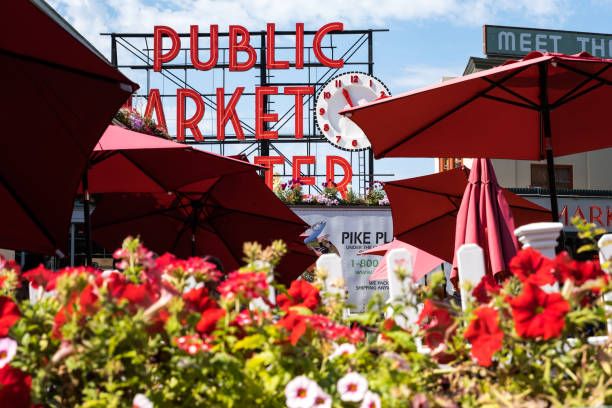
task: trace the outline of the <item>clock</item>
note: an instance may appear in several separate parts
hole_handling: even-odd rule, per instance
[[[361,72],[349,72],[332,78],[321,90],[318,95],[315,106],[317,124],[324,137],[333,145],[341,149],[355,151],[370,148],[370,143],[363,131],[352,121],[338,112],[351,107],[361,105],[374,100],[391,96],[388,88],[377,78]]]

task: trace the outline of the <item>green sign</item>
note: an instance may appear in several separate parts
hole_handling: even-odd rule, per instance
[[[612,58],[612,35],[592,33],[512,27],[484,25],[484,53],[489,56],[499,55],[504,56],[523,56],[533,51],[562,53],[570,55],[585,51],[594,56],[602,58]]]

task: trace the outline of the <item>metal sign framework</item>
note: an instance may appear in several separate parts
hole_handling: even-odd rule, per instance
[[[250,32],[251,44],[259,53],[253,69],[257,86],[314,86],[314,95],[304,95],[304,115],[307,121],[304,131],[303,139],[295,139],[294,134],[286,130],[294,122],[295,106],[278,113],[278,121],[273,123],[263,122],[264,130],[278,130],[278,139],[255,139],[255,127],[240,119],[245,135],[244,141],[233,138],[218,141],[215,134],[204,135],[202,141],[195,140],[192,135],[186,135],[185,144],[220,145],[220,153],[225,154],[225,145],[244,144],[238,154],[268,156],[272,153],[283,157],[285,165],[281,176],[291,177],[292,171],[286,172],[287,164],[291,169],[292,161],[282,150],[283,145],[289,143],[306,144],[306,155],[310,156],[313,143],[329,143],[321,134],[316,124],[315,103],[318,92],[329,80],[346,71],[364,70],[369,75],[374,75],[373,33],[389,31],[385,29],[369,29],[365,30],[347,30],[329,33],[326,37],[328,44],[321,47],[333,59],[344,58],[344,68],[329,68],[320,63],[315,57],[311,46],[304,46],[304,68],[300,70],[292,69],[292,74],[299,73],[305,78],[299,82],[274,81],[274,76],[266,66],[266,31]],[[116,68],[146,71],[146,84],[134,97],[147,98],[151,87],[151,75],[158,75],[178,88],[189,88],[199,93],[207,109],[216,112],[216,92],[203,92],[188,82],[188,72],[196,70],[188,61],[189,48],[181,48],[180,52],[184,53],[184,62],[164,64],[161,72],[153,72],[153,34],[131,33],[102,33],[111,39],[111,62]],[[376,176],[384,176],[388,174],[375,174],[372,149],[350,152],[350,162],[353,169],[354,177],[358,178],[360,194],[365,194],[367,182],[371,184]],[[211,71],[221,71],[222,86],[225,90],[226,75],[229,71],[228,56],[229,47],[218,47],[219,59],[217,65]],[[316,171],[316,164],[313,172],[310,165],[303,170],[301,175],[319,177],[326,176]],[[269,95],[265,95],[263,100],[264,114],[270,112],[272,102]],[[296,31],[276,31],[276,37],[295,37]],[[161,93],[162,100],[177,97],[172,93]],[[359,60],[358,50],[363,54],[364,47],[367,47],[367,57]],[[316,35],[316,31],[304,31],[304,37]],[[210,38],[210,33],[199,33],[199,37]],[[292,47],[275,46],[277,50],[294,48]],[[180,33],[178,37],[189,37],[190,33]],[[254,93],[243,92],[242,96],[254,96]],[[357,167],[354,166],[353,155],[357,155]],[[218,34],[220,38],[230,35],[226,32]],[[317,74],[317,68],[324,68],[323,74]],[[129,61],[118,61],[124,54]],[[295,67],[295,61],[290,61],[290,69]],[[320,192],[319,186],[309,186],[315,189]],[[200,46],[197,50],[210,50]]]

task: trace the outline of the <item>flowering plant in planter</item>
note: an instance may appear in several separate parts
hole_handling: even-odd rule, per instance
[[[156,123],[153,119],[144,117],[136,109],[128,107],[122,107],[115,115],[115,119],[116,119],[130,129],[139,132],[154,136],[170,139],[167,129],[163,126]]]
[[[612,289],[610,280],[596,262],[576,262],[564,254],[551,261],[530,250],[521,251],[511,264],[511,276],[500,285],[492,279],[483,279],[465,309],[436,297],[444,276],[433,276],[430,286],[417,288],[406,270],[395,268],[406,290],[416,290],[422,306],[415,321],[408,318],[418,310],[408,293],[388,304],[381,296],[373,296],[366,313],[344,318],[345,298],[343,282],[330,282],[325,271],[317,271],[314,285],[299,279],[286,288],[273,280],[274,268],[287,248],[279,241],[266,248],[256,244],[245,244],[245,266],[222,278],[213,264],[199,257],[181,260],[167,253],[155,259],[136,239],[127,239],[115,255],[119,271],[99,271],[81,266],[53,272],[41,267],[22,273],[14,262],[0,261],[0,406],[19,407],[290,407],[319,407],[550,406],[612,404],[612,354],[609,340],[602,345],[590,345],[587,339],[605,323],[606,311],[599,297]],[[15,300],[14,292],[23,277],[40,291],[35,303]],[[561,292],[543,292],[541,283],[560,283]]]

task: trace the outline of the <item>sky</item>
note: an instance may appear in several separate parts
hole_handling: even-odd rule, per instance
[[[104,55],[110,58],[110,40],[99,33],[118,32],[152,33],[154,25],[167,25],[179,32],[188,32],[190,24],[198,24],[201,30],[207,30],[210,24],[218,24],[220,31],[226,31],[230,24],[242,25],[253,31],[265,30],[267,22],[275,22],[277,30],[294,30],[296,22],[304,22],[306,30],[315,30],[330,22],[338,21],[343,23],[345,29],[385,28],[390,31],[374,35],[374,74],[385,83],[394,95],[438,82],[445,76],[457,76],[462,74],[470,56],[483,57],[483,24],[606,33],[611,33],[612,0],[417,0],[174,0],[160,1],[138,0],[46,0]],[[418,159],[383,159],[375,163],[376,172],[392,175],[380,179],[397,179],[434,173],[434,160],[430,158]],[[125,69],[124,73],[143,87],[145,80],[143,73]],[[317,154],[334,154],[333,146],[317,147]],[[208,90],[217,84],[219,79],[213,78]],[[246,113],[239,113],[242,119],[251,120]],[[235,82],[239,83],[242,77],[237,76]],[[211,118],[207,125],[214,126]]]

